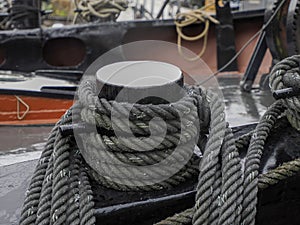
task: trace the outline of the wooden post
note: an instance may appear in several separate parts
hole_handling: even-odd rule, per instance
[[[168,63],[153,61],[125,61],[111,64],[103,67],[97,71],[97,85],[99,92],[99,97],[117,101],[118,102],[124,102],[144,104],[164,104],[178,101],[184,95],[183,86],[183,78],[181,70],[177,67]]]

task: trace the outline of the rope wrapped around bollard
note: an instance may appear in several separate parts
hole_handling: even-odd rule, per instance
[[[127,137],[126,133],[120,137],[105,135],[101,135],[97,133],[82,134],[82,139],[86,149],[81,152],[88,163],[96,172],[96,180],[106,187],[121,190],[151,190],[169,188],[182,182],[194,175],[198,174],[196,165],[197,158],[193,156],[194,146],[197,140],[198,128],[193,124],[196,120],[198,116],[196,105],[196,99],[193,95],[184,97],[177,102],[171,104],[147,105],[125,103],[118,103],[104,99],[99,99],[96,93],[95,81],[84,81],[79,91],[79,101],[83,108],[81,112],[81,118],[85,122],[110,131],[114,130],[115,134],[118,130],[121,132],[125,130],[127,115],[130,110],[131,116],[129,123],[131,130],[137,137]],[[156,164],[167,158],[167,156],[172,163],[191,158],[185,166],[179,173],[160,183],[148,186],[146,180],[152,180],[157,178],[163,176],[172,164],[152,170],[147,166],[145,170],[141,167],[127,168],[128,164],[133,164],[137,166],[142,166]],[[149,121],[156,117],[164,118],[166,124],[167,132],[164,138],[158,146],[160,138],[161,123],[156,123],[149,133]],[[115,115],[116,119],[110,120],[112,112],[113,107],[117,115]],[[181,122],[179,117],[178,112],[183,112],[184,116]],[[135,149],[151,149],[151,151],[138,151]],[[109,180],[112,176],[114,180],[120,180],[120,182],[116,182]],[[95,116],[94,111],[102,113]],[[135,178],[141,174],[141,179]],[[180,150],[174,152],[175,147]],[[98,176],[103,173],[107,176]],[[144,181],[142,177],[147,177]],[[103,159],[100,161],[95,159]],[[118,161],[122,161],[121,165]]]
[[[197,165],[200,158],[194,154],[194,149],[198,139],[199,131],[199,126],[198,122],[199,114],[206,113],[206,115],[200,116],[203,131],[209,117],[209,109],[202,109],[209,103],[203,103],[205,94],[198,87],[186,87],[186,95],[174,102],[155,104],[121,103],[103,98],[99,98],[96,85],[95,79],[83,81],[78,90],[78,101],[57,124],[51,134],[27,193],[22,212],[20,224],[95,224],[95,219],[93,212],[93,197],[90,183],[87,177],[87,173],[105,187],[125,191],[129,190],[134,191],[142,190],[147,191],[165,189],[169,189],[197,175],[198,173]],[[82,142],[83,149],[74,141],[75,135],[70,132],[64,135],[66,131],[63,127],[71,127],[70,124],[75,121],[85,124],[76,128],[86,131],[79,134],[79,138]],[[125,127],[125,120],[129,112],[130,130],[135,136],[129,137]],[[166,129],[159,123],[150,122],[156,117],[161,118],[165,121]],[[154,180],[166,174],[172,176],[157,183],[149,184]],[[156,169],[156,164],[168,159],[163,169]],[[139,166],[152,166],[153,170],[144,169],[139,170]],[[127,166],[135,165],[133,172],[128,170]],[[124,136],[116,137],[115,135],[119,130]],[[160,136],[163,131],[167,132],[162,140]],[[110,119],[114,110],[116,120]],[[182,168],[177,166],[179,161],[183,163]],[[146,178],[137,180],[138,176]],[[137,151],[144,148],[146,151]],[[88,126],[95,128],[89,130]],[[162,87],[166,92],[167,87]],[[172,174],[174,169],[176,173]]]
[[[210,91],[204,91],[199,87],[185,87],[186,93],[182,98],[175,102],[164,104],[144,104],[117,102],[103,98],[99,98],[95,79],[89,79],[82,82],[78,91],[78,101],[62,118],[56,125],[51,133],[31,181],[23,206],[20,225],[37,224],[95,224],[93,200],[93,193],[91,188],[90,179],[94,179],[100,184],[108,188],[124,191],[148,191],[164,189],[169,189],[184,182],[194,176],[198,176],[196,202],[194,207],[158,223],[162,225],[173,224],[255,224],[255,219],[258,187],[265,188],[299,172],[300,168],[299,160],[287,163],[265,175],[259,175],[258,170],[265,143],[277,120],[288,107],[280,99],[270,107],[262,118],[254,131],[235,141],[231,130],[225,120],[224,106],[218,96]],[[90,125],[95,128],[79,134],[83,148],[76,143],[73,134],[64,135],[59,131],[59,127],[70,124],[75,121]],[[172,168],[176,168],[177,160],[185,162],[184,166],[167,179],[154,183],[149,182],[167,174]],[[139,167],[155,165],[167,158],[171,164],[161,170],[138,170]],[[166,126],[164,130],[159,122],[151,125],[150,121],[156,117],[164,118]],[[248,148],[246,156],[242,162],[239,153],[239,148]],[[194,148],[197,142],[203,154],[201,158],[196,154]],[[128,125],[135,138],[130,137],[126,127]],[[164,138],[159,139],[162,130],[166,131]],[[152,149],[149,151],[138,151],[139,148]],[[204,142],[200,145],[203,136],[208,138]],[[195,120],[199,117],[199,123],[193,124]],[[122,134],[119,138],[115,137],[118,132]],[[126,118],[130,118],[128,124],[124,122]],[[116,120],[111,120],[112,114]],[[157,145],[158,139],[162,141]],[[174,150],[179,146],[179,151]],[[134,169],[130,171],[132,165]]]

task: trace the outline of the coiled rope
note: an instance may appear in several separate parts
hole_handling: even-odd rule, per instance
[[[19,28],[21,27],[16,27],[15,21],[20,21],[23,17],[23,19],[28,18],[34,17],[39,13],[39,9],[38,9],[35,7],[26,5],[18,4],[14,4],[10,5],[7,1],[7,4],[3,6],[7,8],[7,9],[4,8],[3,10],[9,14],[1,21],[0,19],[0,30],[5,30]],[[1,9],[1,5],[0,4],[0,9]]]
[[[279,182],[300,172],[300,159],[296,159],[292,161],[288,162],[265,174],[258,175],[258,171],[261,157],[263,153],[264,145],[278,118],[285,112],[292,126],[299,130],[299,96],[293,96],[293,97],[277,101],[267,110],[254,131],[248,134],[244,135],[234,142],[230,129],[227,129],[225,137],[221,147],[212,150],[209,145],[209,139],[200,165],[199,181],[198,183],[195,207],[168,218],[158,223],[160,225],[177,224],[175,225],[194,224],[198,225],[207,224],[232,224],[255,225],[255,220],[258,188],[264,189]],[[270,84],[273,91],[289,87],[299,88],[299,83],[298,76],[300,56],[292,56],[275,65],[270,75]],[[238,151],[248,148],[246,156],[243,162],[239,157]],[[212,116],[211,125],[213,124],[214,116]]]
[[[175,22],[177,34],[177,44],[179,53],[184,56],[187,60],[192,61],[196,60],[202,57],[205,52],[207,45],[208,32],[209,30],[210,22],[217,24],[219,24],[219,21],[210,15],[205,9],[211,6],[211,4],[208,5],[196,10],[192,10],[188,12],[179,13],[176,15]],[[190,58],[184,55],[182,51],[182,39],[188,41],[194,41],[201,40],[203,37],[203,43],[201,51],[197,54],[197,56]],[[200,34],[193,36],[188,36],[183,33],[183,28],[193,24],[204,24],[204,28]]]
[[[93,204],[93,196],[88,173],[102,185],[111,188],[125,191],[154,190],[173,187],[198,174],[198,180],[196,202],[194,207],[158,223],[159,225],[176,224],[223,224],[254,224],[255,220],[258,188],[265,188],[298,173],[300,169],[300,159],[288,162],[264,175],[259,175],[259,166],[265,143],[279,117],[286,111],[288,116],[291,104],[287,104],[282,100],[278,100],[267,110],[254,131],[235,141],[231,130],[225,120],[224,107],[219,98],[211,92],[203,92],[199,87],[188,87],[187,95],[176,103],[156,105],[145,105],[122,103],[117,103],[98,98],[94,80],[86,80],[81,84],[78,92],[79,100],[65,115],[55,127],[51,133],[29,187],[24,204],[20,221],[20,225],[39,224],[95,224]],[[175,163],[168,166],[173,167],[177,160],[187,157],[186,152],[191,152],[190,158],[183,168],[169,178],[157,183],[148,185],[147,181],[165,175],[159,170],[142,171],[142,174],[148,179],[136,179],[141,172],[137,170],[133,173],[121,164],[116,164],[115,158],[127,165],[133,164],[139,166],[154,164],[170,156],[174,151],[174,146],[180,146],[182,150],[169,161]],[[58,131],[59,126],[70,123],[74,120],[96,125],[98,131],[80,134],[81,140],[85,148],[78,148],[73,135],[65,137]],[[129,123],[133,133],[141,138],[117,140],[114,135],[108,133],[114,128],[119,131],[125,130],[122,121],[130,111]],[[148,122],[156,116],[164,118],[167,124],[166,138],[158,146],[154,145],[161,128],[159,124],[151,130]],[[202,136],[204,131],[210,130],[201,161],[198,164],[193,145],[198,141],[196,135]],[[286,72],[296,69],[296,61],[300,61],[298,56],[277,64],[272,71],[270,79],[272,85],[278,74],[277,69],[289,63],[289,67]],[[178,140],[178,125],[176,121],[180,116],[177,112],[183,112],[183,121],[186,126],[182,131],[185,138]],[[154,147],[154,151],[142,152],[135,150],[145,146]],[[242,147],[248,149],[245,158],[241,160],[239,151]],[[196,132],[191,125],[198,116],[202,125],[196,124]],[[110,120],[114,107],[116,115],[117,122]],[[91,169],[86,165],[85,161],[90,165]],[[151,133],[150,139],[145,138]],[[100,132],[103,128],[107,132]],[[209,110],[204,108],[209,105]]]
[[[287,58],[283,60],[279,63],[275,65],[270,76],[270,85],[273,92],[277,90],[288,88],[292,88],[296,90],[300,90],[300,55],[296,55]],[[292,126],[298,130],[300,130],[300,100],[299,96],[294,96],[287,98],[283,99],[283,104],[287,107],[286,114],[288,119]]]
[[[9,13],[10,6],[9,2],[6,0],[0,0],[0,30],[3,30],[7,28],[6,23],[8,20],[8,15],[9,17],[8,11]]]
[[[128,1],[126,0],[112,0],[114,1],[108,0],[80,0],[79,2],[75,0],[76,12],[73,22],[75,24],[77,20],[79,15],[85,20],[88,21],[92,21],[91,17],[95,17],[100,19],[103,20],[116,20],[119,15],[122,11],[125,11],[128,6]]]
[[[62,137],[59,131],[59,126],[72,123],[72,119],[76,119],[71,114],[80,108],[73,106],[61,119],[55,126],[51,132],[43,152],[36,168],[28,189],[21,214],[20,224],[34,224],[38,225],[47,224],[95,224],[95,219],[93,211],[93,197],[90,184],[88,180],[86,168],[80,154],[71,137]]]
[[[79,101],[83,108],[81,115],[82,121],[116,133],[121,132],[124,137],[101,135],[97,133],[83,134],[82,138],[85,147],[80,151],[87,162],[98,175],[102,173],[102,176],[96,176],[97,181],[106,187],[121,190],[144,190],[146,191],[173,187],[197,174],[196,159],[192,157],[198,134],[198,127],[196,123],[198,116],[198,112],[196,106],[196,99],[191,96],[186,96],[179,101],[173,104],[147,105],[118,103],[104,99],[99,99],[97,95],[95,81],[84,81],[79,89]],[[147,181],[160,178],[167,175],[170,168],[182,160],[189,160],[188,164],[177,173],[162,182],[151,185],[147,185]],[[163,118],[167,125],[165,138],[160,142],[164,124],[160,122],[155,124],[150,131],[150,126],[149,121],[156,117]],[[142,167],[144,166],[156,164],[168,158],[170,162],[159,166],[151,167]],[[132,116],[129,121],[130,126],[130,130],[126,131],[127,116],[130,111]],[[116,114],[111,120],[112,112],[113,108]],[[127,137],[133,131],[134,137]],[[182,112],[183,115],[179,116],[178,112]],[[95,161],[95,158],[102,160]],[[148,149],[152,151],[145,151]]]
[[[125,191],[129,190],[133,191],[140,190],[148,191],[174,187],[192,177],[196,177],[198,173],[197,165],[199,160],[194,153],[194,147],[198,141],[199,125],[196,121],[201,118],[200,122],[204,128],[209,117],[209,110],[199,106],[206,106],[204,94],[199,88],[192,87],[188,89],[188,94],[179,101],[171,104],[147,105],[119,103],[98,98],[96,89],[95,80],[85,80],[78,89],[79,101],[72,107],[55,127],[49,138],[28,190],[22,211],[20,225],[37,224],[94,224],[93,206],[91,186],[87,177],[88,173],[92,176],[101,184],[109,188]],[[100,133],[94,132],[79,134],[85,148],[78,148],[72,135],[65,137],[57,130],[60,126],[72,123],[72,121],[83,121],[105,131]],[[124,120],[130,111],[130,128],[138,138],[120,138],[107,134],[111,131],[124,131]],[[158,163],[167,158],[169,164],[162,169],[144,170],[136,169],[132,171],[117,162],[121,161],[127,165],[146,166]],[[173,167],[177,169],[177,164],[182,161],[186,162],[173,176],[160,182],[149,185],[147,181],[163,176]],[[156,117],[165,118],[167,134],[160,144],[156,143],[163,128],[159,123],[152,125],[148,122]],[[113,108],[116,113],[116,121],[110,119]],[[152,151],[138,151],[135,149],[144,149],[146,145]],[[137,179],[141,175],[146,179]],[[96,158],[103,161],[92,161]],[[84,163],[88,161],[89,167]],[[182,117],[181,123],[177,122]]]

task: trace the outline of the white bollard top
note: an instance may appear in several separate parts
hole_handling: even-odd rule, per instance
[[[99,92],[99,97],[123,102],[136,102],[137,96],[143,98],[147,98],[147,100],[141,103],[150,104],[159,104],[165,101],[159,101],[158,98],[148,98],[146,97],[155,96],[168,101],[166,102],[171,102],[179,100],[182,96],[181,90],[183,85],[183,78],[182,71],[178,67],[168,63],[153,61],[123,61],[104,66],[97,71],[96,76],[97,84]]]
[[[174,65],[162,62],[152,61],[126,61],[122,62],[119,62],[104,66],[97,71],[97,80],[107,84],[126,87],[131,87],[140,88],[138,87],[160,86],[175,82],[182,78],[182,73],[180,69]]]

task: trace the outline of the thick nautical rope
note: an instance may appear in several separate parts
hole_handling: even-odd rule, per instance
[[[192,10],[188,12],[178,13],[176,16],[175,22],[177,34],[177,40],[178,50],[180,54],[184,56],[187,60],[192,61],[196,60],[202,57],[205,52],[207,45],[208,34],[209,30],[210,22],[217,24],[219,24],[219,21],[213,17],[207,12],[205,10],[206,8],[212,6],[210,5],[199,8],[201,9]],[[194,57],[190,58],[184,55],[184,52],[182,52],[182,39],[188,41],[194,41],[201,40],[203,37],[203,45],[202,50],[198,53],[196,57]],[[183,28],[196,23],[204,23],[204,27],[203,31],[199,34],[195,36],[188,36],[183,33]]]
[[[77,109],[75,105],[74,107],[67,111],[60,121],[56,124],[49,137],[47,143],[36,168],[28,189],[22,209],[20,221],[20,225],[43,225],[49,224],[54,225],[77,224],[95,224],[93,204],[93,197],[86,170],[78,150],[72,143],[71,137],[62,137],[59,131],[59,126],[72,123],[72,115]]]
[[[98,18],[105,19],[111,18],[115,20],[123,10],[124,12],[128,6],[128,1],[126,0],[117,0],[113,1],[109,0],[81,0],[78,2],[75,0],[75,4],[78,12],[75,15],[73,22],[76,23],[77,18],[78,14],[88,21],[90,20],[90,16],[93,16]]]
[[[187,118],[192,119],[191,102],[197,106],[196,110],[199,114],[201,123],[205,124],[202,118],[209,118],[209,116],[200,114],[206,111],[200,109],[204,102],[209,104],[210,112],[209,134],[202,159],[199,165],[199,178],[197,190],[195,207],[162,221],[160,224],[216,224],[235,224],[254,225],[255,221],[258,187],[265,188],[298,173],[300,169],[300,163],[298,159],[288,162],[264,175],[259,175],[259,166],[265,143],[277,120],[289,105],[280,100],[274,103],[263,116],[255,130],[250,134],[242,136],[239,140],[234,140],[232,133],[225,121],[224,107],[219,98],[209,91],[206,95],[191,96],[181,102],[174,103],[182,112],[186,112]],[[94,224],[92,193],[85,167],[79,151],[72,141],[72,137],[63,137],[58,131],[58,125],[71,123],[72,119],[81,120],[107,130],[113,129],[112,122],[107,119],[112,115],[112,102],[101,99],[96,95],[94,81],[84,81],[79,91],[79,105],[74,106],[55,127],[51,134],[31,182],[24,204],[21,217],[20,225],[35,224],[70,224],[74,223],[89,224]],[[128,104],[116,104],[115,109],[117,117],[121,118],[130,111],[134,113],[131,116],[133,132],[139,135],[146,135],[150,133],[144,121],[149,121],[157,115],[171,121],[167,129],[168,133],[176,132],[179,125],[173,122],[178,116],[170,105],[165,105],[147,107],[137,104],[135,108]],[[126,173],[126,179],[131,179],[130,185],[122,185],[102,177],[97,173],[97,169],[106,170],[110,167],[93,168],[92,172],[99,181],[105,186],[121,190],[132,190],[133,184],[148,190],[172,187],[184,181],[189,177],[197,172],[192,159],[178,174],[156,186],[146,187]],[[130,146],[133,141],[120,143],[110,136],[100,135],[92,133],[82,139],[91,141],[92,150],[99,151],[99,147],[112,152],[114,157],[127,163],[136,163],[136,159],[127,161],[137,153],[131,149],[142,143],[138,141]],[[149,155],[145,154],[143,158],[139,155],[138,165],[145,165],[157,162],[166,156],[164,155]],[[156,153],[165,148],[169,149],[179,143],[176,134],[174,139],[170,138],[158,147]],[[249,145],[245,159],[241,160],[239,153],[239,148],[245,148]],[[188,138],[193,139],[192,134],[188,132],[183,144],[188,143]],[[122,120],[118,120],[117,129],[123,130]],[[196,88],[190,88],[198,94],[202,92]],[[154,172],[151,176],[161,175],[158,171]],[[107,155],[98,153],[98,157],[107,157]],[[89,164],[89,159],[81,152]],[[159,132],[159,126],[153,130]],[[142,126],[137,126],[136,119]],[[182,148],[183,157],[186,149]],[[208,102],[200,100],[205,97]],[[151,141],[147,143],[151,148]],[[146,120],[141,122],[141,117]],[[117,177],[120,181],[123,177]],[[153,138],[152,143],[157,139]],[[141,190],[139,187],[134,190]]]
[[[255,220],[257,197],[257,187],[265,188],[299,172],[300,168],[299,162],[288,163],[280,169],[269,174],[257,176],[263,147],[268,136],[277,119],[285,109],[280,101],[269,108],[254,131],[249,134],[241,136],[238,140],[234,140],[231,130],[227,127],[224,139],[220,144],[215,141],[220,134],[221,130],[211,132],[200,166],[199,182],[198,182],[195,207],[168,218],[158,223],[160,225],[174,224],[182,225],[195,224],[199,225],[206,224],[232,224],[236,225],[241,224],[254,224]],[[219,114],[217,109],[211,114],[211,129],[218,126],[223,119]],[[249,146],[245,159],[244,166],[239,154],[240,148],[246,148]],[[212,107],[220,104],[217,98],[210,103]]]
[[[200,92],[194,88],[190,88],[189,95],[185,96],[179,101],[171,104],[147,105],[123,103],[119,103],[101,98],[99,99],[96,89],[95,81],[91,80],[86,80],[80,86],[78,92],[79,102],[83,108],[80,116],[85,123],[92,124],[96,127],[109,131],[122,132],[122,136],[108,135],[95,132],[80,134],[85,147],[80,150],[87,163],[93,168],[92,174],[98,182],[107,187],[125,191],[130,190],[141,190],[148,191],[158,189],[171,188],[198,174],[197,164],[198,158],[193,153],[199,135],[198,114],[207,113],[203,111],[198,110],[197,106],[202,104],[202,99],[198,96]],[[164,176],[182,160],[186,160],[187,163],[174,174],[167,179],[149,186],[146,181],[157,179]],[[149,121],[156,117],[163,118],[166,123],[166,127],[160,122],[151,127]],[[168,158],[169,163],[158,167],[146,167],[159,163]],[[162,132],[166,128],[165,138],[161,139]],[[130,130],[126,129],[126,123],[129,121]],[[127,137],[132,132],[134,136]],[[206,123],[201,122],[203,126]],[[142,149],[148,149],[146,152]],[[202,117],[210,117],[206,115]]]
[[[10,5],[8,1],[6,0],[0,0],[0,13],[4,13],[8,12],[9,8],[9,4]]]
[[[300,55],[294,55],[283,60],[275,65],[272,70],[270,74],[270,85],[273,92],[277,90],[288,88],[292,88],[300,90]],[[282,99],[287,108],[286,114],[288,119],[292,126],[298,130],[300,130],[300,95],[292,97]]]
[[[300,173],[300,159],[297,159],[292,161],[284,163],[280,166],[270,171],[265,174],[261,174],[259,175],[258,184],[259,189],[266,189],[278,183],[287,179],[287,178],[295,176]],[[178,213],[163,220],[155,224],[156,225],[188,225],[192,224],[192,220],[194,212],[194,208],[190,208],[180,213]]]
[[[261,119],[255,130],[233,141],[231,132],[228,128],[222,145],[213,142],[215,148],[211,147],[210,139],[212,140],[217,137],[217,132],[211,130],[218,125],[213,121],[220,121],[220,119],[213,109],[214,101],[211,101],[211,128],[210,136],[202,159],[200,165],[199,181],[197,189],[196,202],[194,209],[193,219],[188,220],[193,210],[191,209],[175,215],[159,223],[160,224],[167,224],[171,221],[177,224],[232,224],[255,225],[255,220],[258,188],[266,188],[299,173],[300,171],[300,160],[298,159],[285,163],[277,168],[268,172],[269,173],[259,175],[259,166],[265,143],[277,120],[285,111],[292,126],[299,130],[299,100],[297,96],[283,100],[279,100],[270,107]],[[286,59],[274,66],[270,76],[270,83],[273,91],[288,87],[299,88],[299,68],[300,56],[294,56]],[[237,153],[236,149],[240,151],[242,149],[248,149],[243,164]]]

